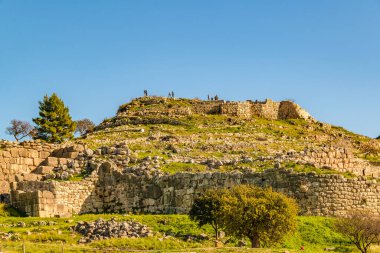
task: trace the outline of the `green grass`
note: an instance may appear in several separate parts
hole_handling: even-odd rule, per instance
[[[298,230],[294,235],[288,237],[283,245],[285,247],[294,249],[298,248],[302,245],[310,252],[314,252],[319,250],[323,250],[323,248],[337,248],[341,249],[337,252],[351,252],[353,248],[345,238],[340,234],[334,231],[334,218],[316,217],[299,217]]]
[[[214,248],[213,235],[213,229],[209,226],[199,227],[185,215],[132,215],[110,214],[90,214],[86,215],[79,215],[69,219],[62,218],[0,217],[0,232],[11,232],[16,234],[19,240],[2,240],[0,247],[8,252],[21,252],[22,243],[25,241],[27,252],[60,252],[63,243],[66,252],[103,252],[107,250],[115,251],[123,250],[127,252],[137,250],[157,252],[276,252],[282,252],[286,249],[291,252],[297,252],[301,245],[305,247],[305,253],[315,253],[324,252],[323,249],[327,247],[333,247],[338,250],[334,252],[357,252],[341,234],[334,232],[333,225],[335,219],[322,217],[299,217],[298,229],[295,234],[287,237],[284,242],[270,249],[242,249],[236,248],[238,239],[231,240],[220,249]],[[81,236],[68,230],[79,221],[94,221],[100,217],[106,220],[116,216],[118,220],[128,220],[132,219],[147,225],[155,232],[153,238],[119,239],[113,239],[97,241],[87,244],[78,244],[77,242]],[[206,234],[209,239],[200,239],[199,234]],[[25,227],[16,226],[21,221],[25,223]],[[168,239],[162,239],[166,235]],[[46,222],[41,224],[40,220]],[[230,239],[226,237],[224,241]]]
[[[204,172],[206,169],[206,165],[199,164],[183,163],[176,162],[172,162],[172,163],[163,164],[160,169],[164,172],[171,173],[169,174],[174,174],[178,172]]]
[[[284,167],[288,169],[292,168],[295,171],[293,172],[306,173],[314,172],[317,174],[337,174],[342,175],[346,178],[353,178],[356,176],[350,172],[342,172],[335,170],[331,169],[317,168],[313,166],[306,164],[298,164],[290,162],[284,165]]]

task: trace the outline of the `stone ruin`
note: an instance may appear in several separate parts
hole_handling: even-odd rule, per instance
[[[31,216],[50,217],[67,217],[72,214],[83,213],[126,213],[130,212],[145,213],[187,213],[191,206],[193,199],[208,189],[230,187],[237,184],[250,184],[265,187],[270,187],[296,199],[300,206],[302,214],[307,215],[338,216],[344,216],[352,209],[366,209],[376,215],[380,215],[380,184],[373,180],[368,180],[362,177],[350,179],[345,178],[341,175],[319,175],[315,173],[295,173],[290,170],[282,169],[271,169],[261,173],[252,171],[238,172],[179,173],[172,175],[150,175],[138,176],[134,174],[122,172],[108,162],[104,162],[88,177],[80,181],[26,181],[12,184],[11,202],[15,207]]]
[[[74,214],[114,212],[119,213],[133,212],[146,213],[184,213],[188,212],[194,199],[208,189],[215,188],[230,187],[237,184],[250,184],[265,187],[269,187],[295,198],[301,207],[301,213],[305,215],[344,216],[352,209],[366,209],[376,215],[380,215],[380,185],[377,180],[380,176],[379,166],[355,157],[350,149],[324,146],[299,152],[292,151],[267,157],[241,157],[184,161],[180,156],[171,158],[173,162],[197,163],[207,165],[208,172],[198,173],[183,172],[172,175],[162,172],[159,167],[165,162],[158,157],[146,157],[137,162],[137,157],[128,147],[128,141],[92,150],[80,143],[69,143],[61,145],[30,141],[19,143],[0,141],[0,191],[1,201],[10,203],[15,207],[29,216],[46,217],[69,217]],[[117,117],[110,121],[103,122],[100,128],[118,125],[118,120],[124,124],[124,117],[137,122],[155,119],[158,123],[169,119],[160,116],[176,115],[170,119],[175,121],[178,117],[194,114],[218,114],[245,117],[260,116],[272,119],[301,118],[311,120],[310,115],[297,105],[290,101],[276,102],[269,100],[262,102],[226,102],[221,100],[211,101],[169,99],[153,97],[144,97],[120,107]],[[253,159],[268,159],[279,164],[286,161],[302,164],[309,164],[315,167],[356,174],[357,178],[345,178],[341,175],[319,175],[315,173],[296,173],[278,166],[263,172],[256,172],[250,169],[231,172],[221,172],[216,169],[223,164],[234,164],[253,161]],[[145,104],[138,110],[133,109],[134,103]],[[169,106],[172,101],[182,103],[180,107]],[[171,136],[161,136],[165,142]],[[375,179],[369,181],[368,175]],[[164,106],[157,106],[157,102]]]
[[[38,141],[27,141],[19,143],[4,141],[0,141],[0,192],[2,199],[6,199],[10,192],[10,184],[14,182],[31,181],[38,181],[50,179],[60,179],[65,180],[76,174],[80,174],[87,163],[86,157],[92,154],[92,150],[88,149],[83,145],[74,144],[69,146],[45,143]]]
[[[314,120],[308,112],[292,101],[284,101],[276,102],[270,99],[263,101],[253,101],[249,100],[242,102],[219,100],[206,101],[197,99],[186,99],[149,96],[135,99],[124,105],[120,106],[116,116],[110,120],[104,121],[94,129],[98,130],[110,127],[118,126],[130,123],[132,124],[161,123],[182,124],[175,119],[185,116],[196,115],[221,115],[239,117],[245,118],[260,117],[272,120],[289,119],[295,119]],[[171,119],[166,117],[172,117]]]
[[[94,151],[81,144],[61,145],[54,145],[37,142],[26,142],[18,144],[3,141],[0,153],[2,176],[2,199],[9,202],[15,207],[30,216],[47,217],[69,217],[74,214],[83,213],[122,212],[157,213],[184,213],[188,212],[194,198],[209,188],[230,187],[236,184],[251,184],[261,186],[269,186],[296,199],[300,203],[302,215],[346,216],[348,210],[357,209],[367,209],[376,214],[380,214],[380,184],[375,180],[369,180],[362,176],[363,168],[372,168],[353,156],[350,150],[325,147],[299,152],[289,152],[285,155],[265,158],[280,162],[287,160],[302,163],[309,163],[342,171],[350,171],[360,176],[356,178],[345,178],[341,175],[318,175],[314,173],[295,173],[290,170],[278,168],[259,173],[248,170],[241,172],[219,172],[214,170],[204,173],[179,173],[172,175],[160,171],[160,159],[146,157],[136,168],[127,164],[135,158],[124,142],[110,147],[103,147]],[[69,180],[71,176],[83,176],[82,180]],[[216,164],[223,161],[203,161],[208,163]],[[355,166],[366,166],[354,171]],[[373,170],[378,173],[379,169],[374,166]],[[252,158],[244,157],[242,161]]]

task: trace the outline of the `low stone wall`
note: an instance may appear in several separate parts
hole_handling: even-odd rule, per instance
[[[112,169],[109,163],[104,163],[93,176],[85,180],[77,182],[44,182],[45,186],[31,186],[32,182],[25,182],[15,185],[12,192],[12,203],[21,210],[28,210],[24,203],[23,194],[29,194],[28,198],[34,198],[33,205],[38,204],[38,208],[51,210],[50,213],[44,212],[43,215],[50,216],[60,216],[69,213],[116,212],[179,213],[188,213],[194,199],[208,189],[229,187],[239,184],[249,184],[264,187],[271,187],[276,190],[296,199],[303,215],[338,216],[345,216],[350,211],[356,209],[366,209],[376,215],[380,215],[380,184],[375,181],[368,181],[363,178],[355,179],[344,178],[340,175],[318,175],[314,173],[293,173],[287,170],[275,169],[260,173],[249,172],[245,173],[184,173],[154,177],[148,176],[138,176],[129,173],[124,174]],[[35,191],[30,189],[37,189],[42,192],[48,189],[54,196],[54,206],[63,206],[67,209],[61,214],[56,207],[43,208],[44,200],[39,197],[42,195],[33,195]],[[37,212],[30,212],[29,215],[42,215]]]

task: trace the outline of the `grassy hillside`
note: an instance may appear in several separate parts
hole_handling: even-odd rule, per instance
[[[380,156],[366,154],[362,147],[367,143],[377,141],[348,131],[342,128],[319,122],[298,119],[280,120],[272,120],[256,117],[248,119],[223,115],[202,115],[194,114],[186,116],[180,115],[150,115],[130,116],[123,114],[106,120],[92,133],[82,138],[77,139],[76,142],[84,142],[94,149],[104,146],[111,146],[121,142],[126,142],[134,157],[130,166],[138,165],[145,157],[157,157],[163,161],[160,168],[164,172],[173,173],[181,171],[204,171],[210,168],[204,161],[219,161],[223,162],[212,169],[227,171],[238,169],[252,169],[260,171],[273,167],[277,162],[275,158],[290,152],[301,152],[306,149],[316,149],[326,146],[340,147],[350,149],[356,157],[365,159],[374,162],[380,161]],[[315,168],[311,165],[299,164],[287,161],[282,161],[281,166],[301,172],[315,171],[319,173],[341,173],[330,169]],[[185,100],[169,100],[168,104],[148,105],[159,110],[164,106],[168,107],[173,105],[180,106],[189,102]],[[139,104],[135,102],[121,106],[133,112],[140,110]],[[244,161],[242,162],[242,157],[247,157]]]

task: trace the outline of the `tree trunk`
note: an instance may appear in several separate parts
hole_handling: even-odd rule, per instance
[[[220,245],[218,234],[218,227],[216,224],[214,228],[215,232],[215,246],[216,248],[221,246]]]
[[[214,223],[211,224],[215,232],[215,239],[217,242],[219,238],[218,237],[218,224],[212,224]]]
[[[251,242],[251,247],[254,248],[260,248],[260,242],[258,236],[254,236],[249,238]]]

